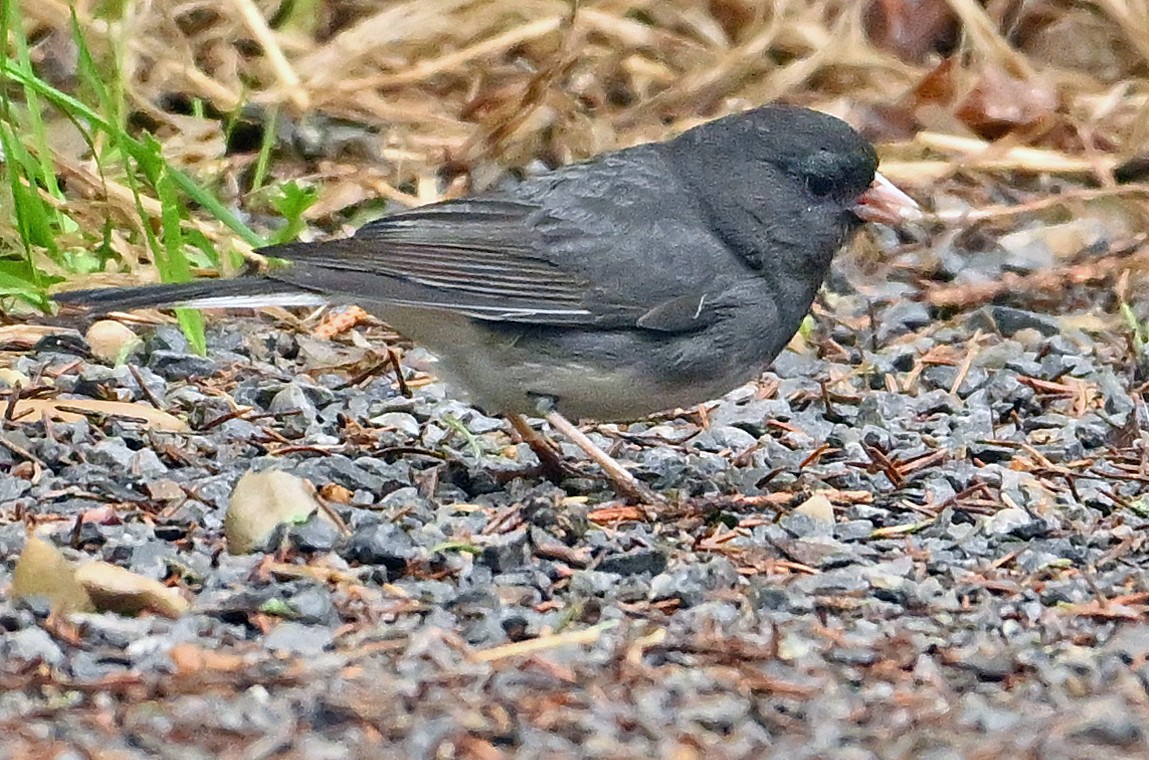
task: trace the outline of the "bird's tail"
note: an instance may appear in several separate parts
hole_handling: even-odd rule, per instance
[[[104,313],[151,307],[173,308],[178,307],[201,308],[256,308],[270,306],[311,306],[326,303],[326,299],[319,294],[302,289],[297,286],[266,277],[251,276],[231,279],[203,279],[182,283],[170,283],[121,288],[116,287],[70,291],[54,294],[54,300],[65,307],[77,307],[85,311]]]

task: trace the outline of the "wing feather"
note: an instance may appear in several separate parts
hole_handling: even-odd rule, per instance
[[[453,310],[483,319],[572,324],[594,324],[597,316],[585,303],[592,284],[546,260],[542,241],[532,222],[535,216],[546,212],[537,205],[492,197],[449,201],[393,214],[366,225],[352,238],[327,242],[321,246],[290,244],[266,250],[267,255],[288,259],[308,269],[310,286],[322,288],[324,271],[364,275],[361,286],[350,295],[392,302],[400,305]],[[346,277],[336,277],[342,285],[358,286]],[[381,284],[380,277],[394,281]],[[289,271],[282,277],[292,279]]]

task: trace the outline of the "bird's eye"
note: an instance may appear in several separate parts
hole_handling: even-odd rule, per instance
[[[824,150],[819,150],[805,157],[801,165],[800,172],[811,194],[820,197],[830,195],[841,185],[841,160],[837,154]]]
[[[835,189],[835,183],[832,178],[819,174],[811,174],[806,176],[806,183],[809,190],[813,195],[820,197],[829,195]]]

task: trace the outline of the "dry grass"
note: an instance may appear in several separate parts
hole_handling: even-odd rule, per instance
[[[569,162],[607,149],[657,138],[708,118],[772,100],[801,103],[843,116],[888,145],[887,172],[927,200],[944,178],[993,176],[1024,183],[1027,175],[1064,174],[1103,188],[1113,186],[1111,168],[1125,158],[1149,151],[1149,0],[1096,0],[1092,2],[977,2],[973,0],[772,0],[605,0],[575,4],[558,0],[302,0],[285,4],[256,0],[126,0],[121,16],[107,13],[114,4],[74,3],[79,24],[96,56],[117,55],[130,108],[164,143],[165,154],[240,207],[259,208],[248,191],[259,146],[227,150],[224,115],[257,105],[260,123],[275,110],[284,138],[271,163],[270,178],[300,177],[323,188],[308,217],[338,224],[349,210],[374,197],[415,204],[485,185],[509,167]],[[132,200],[90,164],[86,147],[63,141],[57,159],[72,182],[65,201],[78,219],[117,216],[125,225],[135,215]],[[27,0],[20,7],[41,73],[66,89],[76,51],[64,0]],[[283,147],[291,141],[313,145],[306,161]],[[230,236],[210,220],[200,220],[201,229],[221,241]],[[123,259],[138,257],[124,244]]]

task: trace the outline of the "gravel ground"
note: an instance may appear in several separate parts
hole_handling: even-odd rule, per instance
[[[844,255],[807,331],[761,380],[705,407],[625,426],[599,426],[591,434],[671,502],[654,519],[616,499],[590,464],[564,443],[581,474],[557,486],[532,474],[533,456],[502,420],[484,415],[412,369],[426,363],[418,349],[404,353],[407,398],[382,353],[343,338],[332,343],[254,316],[212,322],[208,360],[195,356],[173,326],[142,330],[143,344],[124,366],[89,359],[82,341],[64,336],[1,355],[47,396],[135,401],[186,419],[193,433],[160,433],[118,416],[90,415],[75,422],[7,421],[0,442],[0,588],[8,589],[30,523],[71,560],[100,559],[178,589],[191,610],[177,617],[100,613],[54,614],[43,598],[0,598],[0,721],[3,757],[344,758],[782,757],[791,758],[1108,758],[1149,756],[1149,591],[1147,587],[1143,360],[1112,320],[1111,288],[1067,284],[1050,302],[1025,293],[1028,273],[1104,259],[1114,248],[1096,244],[1069,262],[1043,260],[1032,247],[974,249],[934,242],[907,246],[882,266]],[[233,487],[243,472],[283,469],[314,483],[329,510],[282,528],[258,551],[236,556],[227,552],[223,523]],[[1020,275],[1019,285],[987,305],[972,295],[960,309],[929,306],[939,287],[979,289],[1007,274]]]

